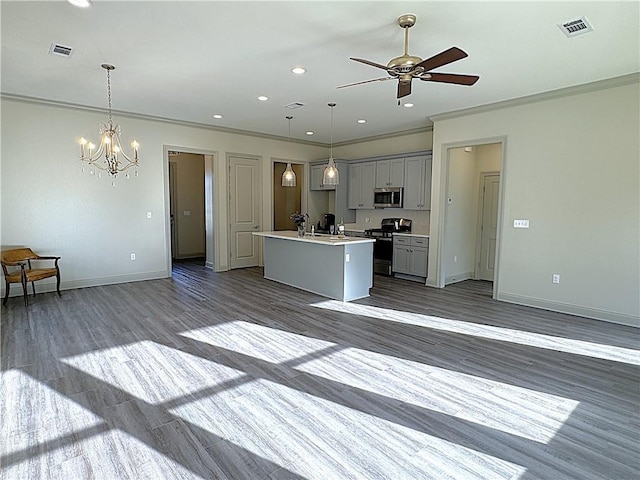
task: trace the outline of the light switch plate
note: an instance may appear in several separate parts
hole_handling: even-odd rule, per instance
[[[524,228],[528,229],[529,227],[529,220],[525,219],[521,219],[517,220],[514,220],[514,228]]]

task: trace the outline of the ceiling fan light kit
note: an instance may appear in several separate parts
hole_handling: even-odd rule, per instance
[[[424,60],[420,57],[408,54],[409,38],[409,29],[416,24],[416,16],[412,14],[406,14],[399,17],[397,21],[399,26],[404,29],[404,54],[389,61],[386,66],[364,59],[351,57],[351,60],[381,69],[386,71],[389,76],[339,86],[336,88],[343,88],[368,83],[392,80],[398,80],[397,99],[407,96],[411,94],[412,81],[415,77],[418,80],[470,86],[476,83],[479,77],[475,75],[469,75],[432,72],[432,70],[467,57],[467,53],[456,47],[451,48]]]

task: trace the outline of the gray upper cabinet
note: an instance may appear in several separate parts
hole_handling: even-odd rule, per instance
[[[430,210],[432,174],[432,156],[423,156],[409,157],[405,158],[404,179],[404,209],[411,210]]]
[[[323,185],[323,178],[324,170],[327,164],[326,161],[325,163],[316,165],[311,165],[310,170],[310,179],[309,190],[334,190],[336,189],[335,185]]]
[[[375,188],[400,187],[404,187],[405,175],[405,158],[396,158],[394,159],[380,160],[376,162],[376,167]]]
[[[373,206],[376,171],[376,162],[365,162],[361,163],[349,164],[349,178],[348,201],[348,208],[353,209],[373,209]]]

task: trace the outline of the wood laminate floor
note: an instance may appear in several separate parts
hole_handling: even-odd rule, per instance
[[[216,273],[189,262],[180,262],[169,279],[64,291],[61,299],[54,294],[38,295],[25,310],[21,297],[12,298],[2,311],[1,458],[3,479],[118,479],[391,479],[396,480],[441,479],[640,479],[639,364],[638,329],[493,301],[487,282],[466,281],[440,290],[376,275],[371,297],[352,303],[337,302],[262,279],[262,270],[255,268]]]

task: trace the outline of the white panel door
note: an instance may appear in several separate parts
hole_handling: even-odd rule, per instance
[[[247,157],[229,156],[229,180],[230,200],[229,204],[230,234],[229,242],[230,250],[230,268],[239,268],[255,266],[259,265],[259,250],[260,242],[258,237],[251,235],[256,231],[260,231],[261,175],[261,161],[257,158]]]
[[[497,233],[497,219],[499,191],[499,185],[500,179],[499,175],[483,175],[482,213],[481,242],[479,279],[493,281],[495,270],[495,260]]]

